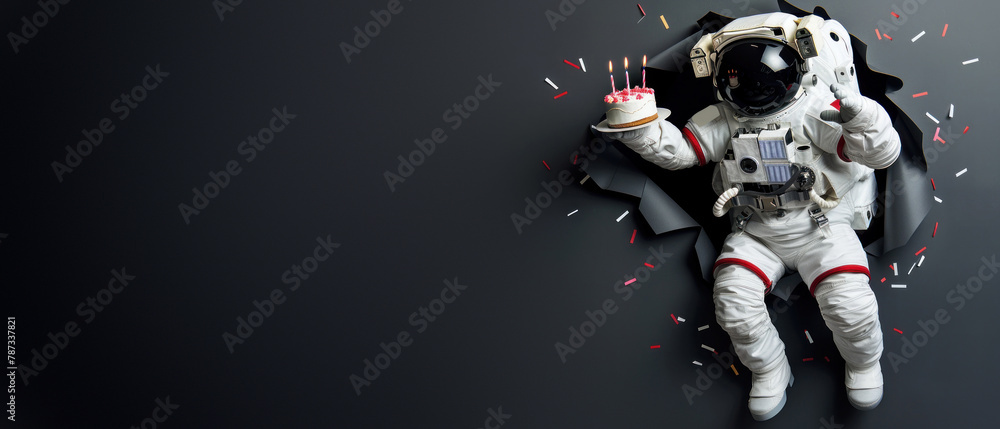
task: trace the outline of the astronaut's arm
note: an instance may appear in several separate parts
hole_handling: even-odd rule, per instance
[[[900,140],[897,132],[892,126],[890,117],[883,107],[873,100],[856,93],[840,85],[835,84],[830,88],[841,103],[840,115],[843,137],[838,144],[836,151],[839,157],[876,169],[888,168],[898,157],[900,152]]]
[[[608,137],[620,141],[647,160],[665,169],[676,170],[706,164],[711,161],[719,161],[725,153],[725,146],[728,142],[728,125],[717,106],[711,106],[694,115],[684,128],[679,129],[668,121],[660,120],[654,125],[636,130],[619,133],[609,133]]]

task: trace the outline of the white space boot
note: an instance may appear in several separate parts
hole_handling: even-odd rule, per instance
[[[787,386],[791,386],[794,380],[786,356],[782,354],[780,364],[768,371],[752,374],[752,386],[748,403],[749,410],[753,418],[758,421],[768,420],[776,415],[785,405],[787,397],[785,390]]]
[[[846,384],[849,402],[856,408],[860,410],[871,410],[878,406],[883,396],[883,376],[881,370],[880,364],[877,360],[874,365],[864,368],[854,369],[850,364],[846,364],[845,384]]]

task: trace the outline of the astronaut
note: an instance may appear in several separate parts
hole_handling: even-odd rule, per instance
[[[769,420],[784,407],[793,378],[781,339],[768,316],[764,300],[774,284],[788,271],[797,271],[808,286],[846,364],[845,379],[849,402],[860,410],[874,409],[883,397],[883,378],[879,361],[884,347],[875,296],[869,285],[867,257],[854,230],[866,230],[874,212],[876,185],[873,169],[888,168],[899,156],[900,142],[886,111],[876,102],[861,95],[855,76],[850,35],[840,23],[813,15],[801,18],[781,12],[738,18],[716,32],[703,36],[690,53],[696,77],[711,77],[721,101],[695,114],[681,130],[665,120],[641,129],[608,134],[658,166],[673,170],[717,162],[712,185],[719,197],[712,211],[719,217],[728,212],[734,225],[714,266],[714,300],[718,324],[730,335],[740,361],[753,372],[748,407],[755,420]]]

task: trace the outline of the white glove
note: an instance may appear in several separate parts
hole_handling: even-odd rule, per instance
[[[840,108],[839,112],[835,110],[822,111],[820,115],[823,120],[841,123],[845,123],[852,120],[860,114],[864,105],[864,97],[845,86],[838,83],[833,83],[830,88],[837,100],[840,100]]]
[[[607,137],[614,140],[618,140],[630,147],[654,144],[659,138],[659,126],[652,126],[656,124],[655,122],[647,126],[638,129],[621,132],[616,132],[604,133]],[[657,132],[650,132],[655,130]]]

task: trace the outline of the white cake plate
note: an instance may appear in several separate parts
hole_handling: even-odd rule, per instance
[[[595,126],[591,126],[598,131],[606,133],[621,132],[634,130],[650,126],[656,124],[660,121],[666,119],[672,113],[669,109],[657,107],[657,118],[645,124],[623,128],[612,128],[607,125],[607,120],[605,119]]]

